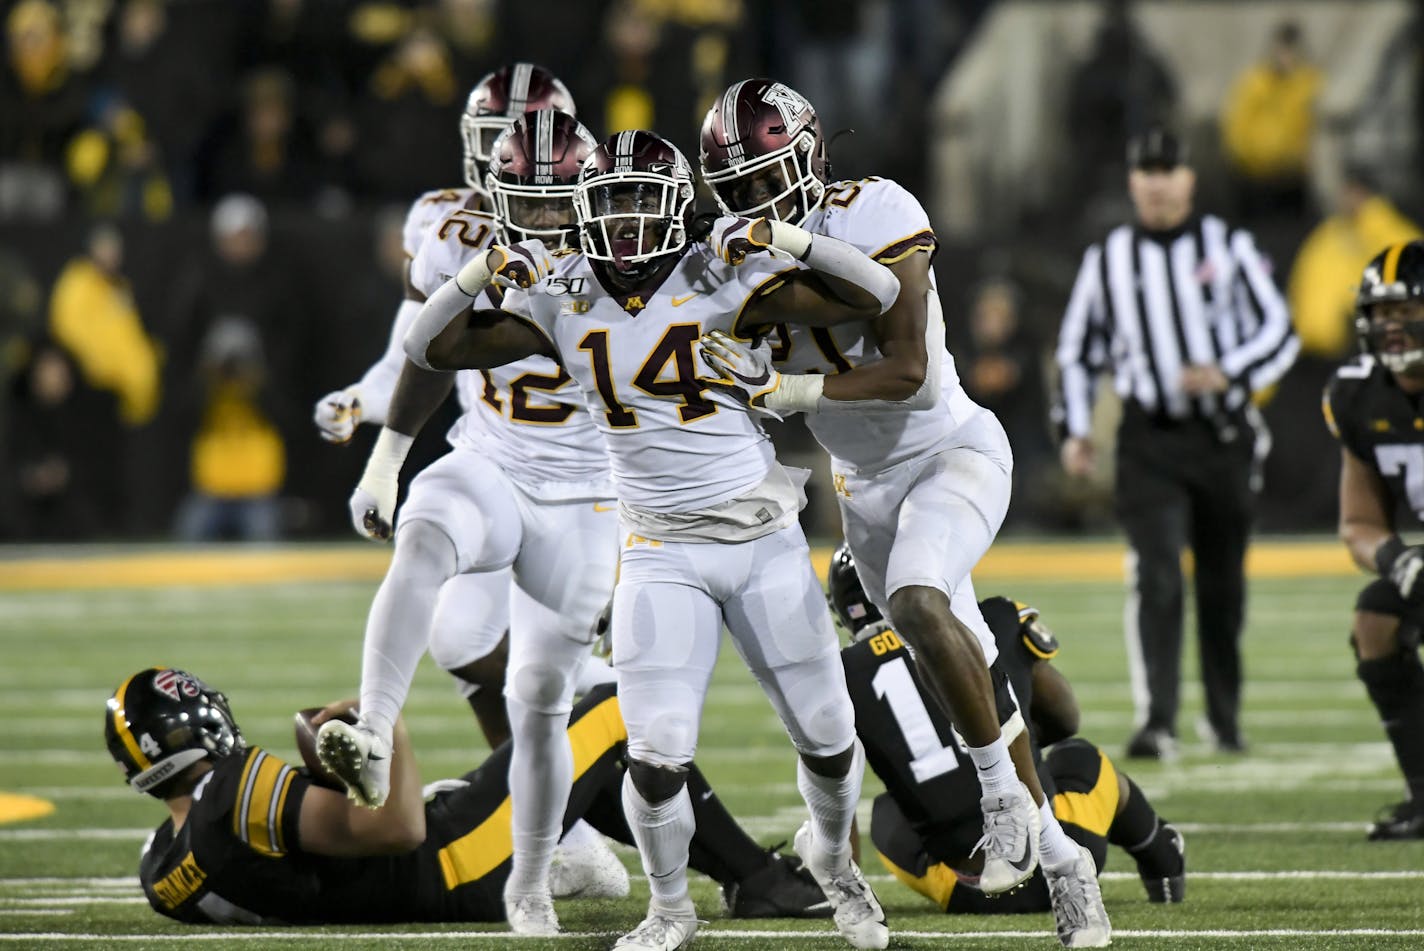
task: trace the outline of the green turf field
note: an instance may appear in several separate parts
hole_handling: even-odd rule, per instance
[[[168,947],[200,940],[203,948],[501,947],[511,942],[495,925],[263,930],[185,928],[149,912],[134,879],[140,843],[164,812],[159,804],[126,789],[102,745],[103,701],[124,675],[150,664],[180,665],[224,688],[249,740],[292,756],[292,710],[355,693],[364,614],[375,585],[364,582],[0,592],[0,791],[43,797],[58,807],[48,817],[0,825],[0,944],[19,947]],[[1125,853],[1112,852],[1103,890],[1118,946],[1132,948],[1424,948],[1424,844],[1367,844],[1363,830],[1377,807],[1401,798],[1403,786],[1353,668],[1345,637],[1358,576],[1259,579],[1253,583],[1247,647],[1248,677],[1245,725],[1253,750],[1243,759],[1211,755],[1192,733],[1200,692],[1188,684],[1182,761],[1170,766],[1122,764],[1189,839],[1188,901],[1171,907],[1149,906]],[[731,649],[725,651],[706,712],[698,760],[733,812],[766,844],[790,838],[800,817],[791,747]],[[1064,644],[1059,664],[1073,679],[1084,711],[1083,734],[1116,755],[1130,730],[1130,699],[1121,644],[1121,588],[1116,581],[1057,583],[1031,577],[983,584],[980,594],[1005,593],[1037,604]],[[947,919],[889,877],[872,856],[865,865],[890,915],[893,947],[1054,948],[1051,915]],[[428,662],[422,668],[407,714],[426,778],[465,771],[484,754],[482,741],[453,690]],[[722,917],[714,886],[696,878],[693,894],[707,923],[694,945],[702,949],[842,948],[828,923],[733,922]],[[609,902],[560,902],[559,913],[571,936],[554,941],[519,940],[516,947],[603,948],[641,917],[648,892],[636,875],[632,898]]]

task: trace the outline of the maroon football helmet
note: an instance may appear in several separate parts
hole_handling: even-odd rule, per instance
[[[701,165],[703,178],[712,189],[718,205],[725,213],[745,217],[767,217],[800,224],[820,200],[828,175],[825,142],[815,110],[803,96],[781,83],[763,79],[748,79],[730,85],[708,111],[701,132]]]
[[[611,136],[591,154],[582,167],[574,199],[583,251],[592,260],[611,263],[617,271],[628,273],[644,270],[643,265],[685,248],[695,183],[690,163],[672,143],[649,131],[625,131]]]
[[[583,161],[598,147],[597,139],[571,115],[551,109],[543,109],[525,113],[494,141],[486,181],[493,203],[501,243],[537,238],[551,248],[569,247],[576,220],[573,204],[574,190]]]
[[[486,194],[485,172],[494,140],[526,111],[549,108],[576,115],[575,103],[566,86],[547,69],[527,62],[515,62],[486,75],[471,89],[460,123],[464,152],[465,181],[480,194]]]

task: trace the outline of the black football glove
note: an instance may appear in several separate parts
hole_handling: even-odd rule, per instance
[[[1395,587],[1403,599],[1410,604],[1424,603],[1424,546],[1405,546],[1401,539],[1393,537],[1380,546],[1376,554],[1376,564],[1381,576],[1388,579]]]

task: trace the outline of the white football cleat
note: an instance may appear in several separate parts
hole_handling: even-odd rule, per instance
[[[833,910],[834,920],[842,936],[854,947],[860,949],[885,949],[889,942],[889,932],[885,916],[876,896],[855,862],[849,859],[843,871],[835,872],[826,866],[821,855],[814,849],[811,826],[808,820],[799,828],[793,840],[794,848],[824,893]]]
[[[613,947],[630,951],[674,951],[687,945],[696,933],[700,922],[696,917],[675,917],[666,912],[650,909],[648,915],[637,927],[617,940]]]
[[[317,734],[317,753],[321,764],[338,777],[347,788],[348,797],[360,805],[373,809],[381,808],[389,795],[392,747],[391,740],[378,734],[359,721],[355,726],[336,719],[323,723]]]
[[[630,892],[630,881],[627,869],[601,836],[573,846],[557,845],[550,868],[549,884],[552,895],[558,898],[625,898]]]
[[[1067,948],[1096,948],[1111,945],[1111,927],[1103,904],[1094,861],[1089,850],[1079,844],[1079,854],[1075,859],[1057,866],[1044,865],[1043,870],[1049,889],[1059,941]]]
[[[506,917],[512,932],[517,935],[536,936],[557,936],[560,932],[560,926],[551,898],[545,895],[522,895],[515,898],[506,898],[504,902]]]
[[[970,854],[984,852],[984,863],[979,882],[981,890],[987,895],[997,895],[1013,889],[1027,881],[1039,863],[1038,845],[1041,828],[1041,819],[1037,808],[1027,788],[1020,781],[1016,792],[986,795],[981,800],[984,822],[984,833]]]

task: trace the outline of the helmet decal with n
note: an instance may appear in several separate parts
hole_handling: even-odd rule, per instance
[[[466,184],[482,194],[486,194],[486,172],[494,140],[527,111],[549,108],[576,115],[576,105],[567,87],[547,69],[528,62],[515,62],[487,74],[471,89],[460,121]]]
[[[843,540],[832,555],[827,578],[827,597],[833,614],[857,642],[886,630],[888,625],[881,612],[867,595],[857,571],[854,558],[847,544]]]
[[[611,264],[615,271],[631,276],[657,266],[658,259],[681,252],[686,246],[694,193],[694,180],[690,163],[672,143],[650,131],[619,132],[606,140],[585,160],[574,196],[582,248],[589,259]]]
[[[1376,357],[1385,368],[1398,374],[1424,368],[1424,241],[1415,240],[1393,245],[1376,255],[1365,268],[1356,298],[1355,329],[1362,350]],[[1412,305],[1406,308],[1390,307],[1391,316],[1388,320],[1380,313],[1382,305]],[[1416,316],[1409,316],[1408,310],[1417,311]]]
[[[583,162],[599,145],[590,132],[571,115],[548,108],[525,113],[493,142],[486,183],[492,197],[502,244],[537,238],[552,248],[569,246],[577,224],[572,198]]]
[[[244,751],[246,746],[224,695],[187,672],[169,668],[147,668],[126,679],[107,702],[105,718],[105,738],[110,754],[123,770],[127,782],[135,789],[163,799],[169,784],[193,764],[206,759],[216,759]]]
[[[729,86],[710,108],[703,123],[700,142],[702,174],[723,211],[731,215],[774,218],[800,225],[814,208],[824,192],[828,176],[826,145],[816,112],[808,100],[784,84],[765,79],[747,79]]]

